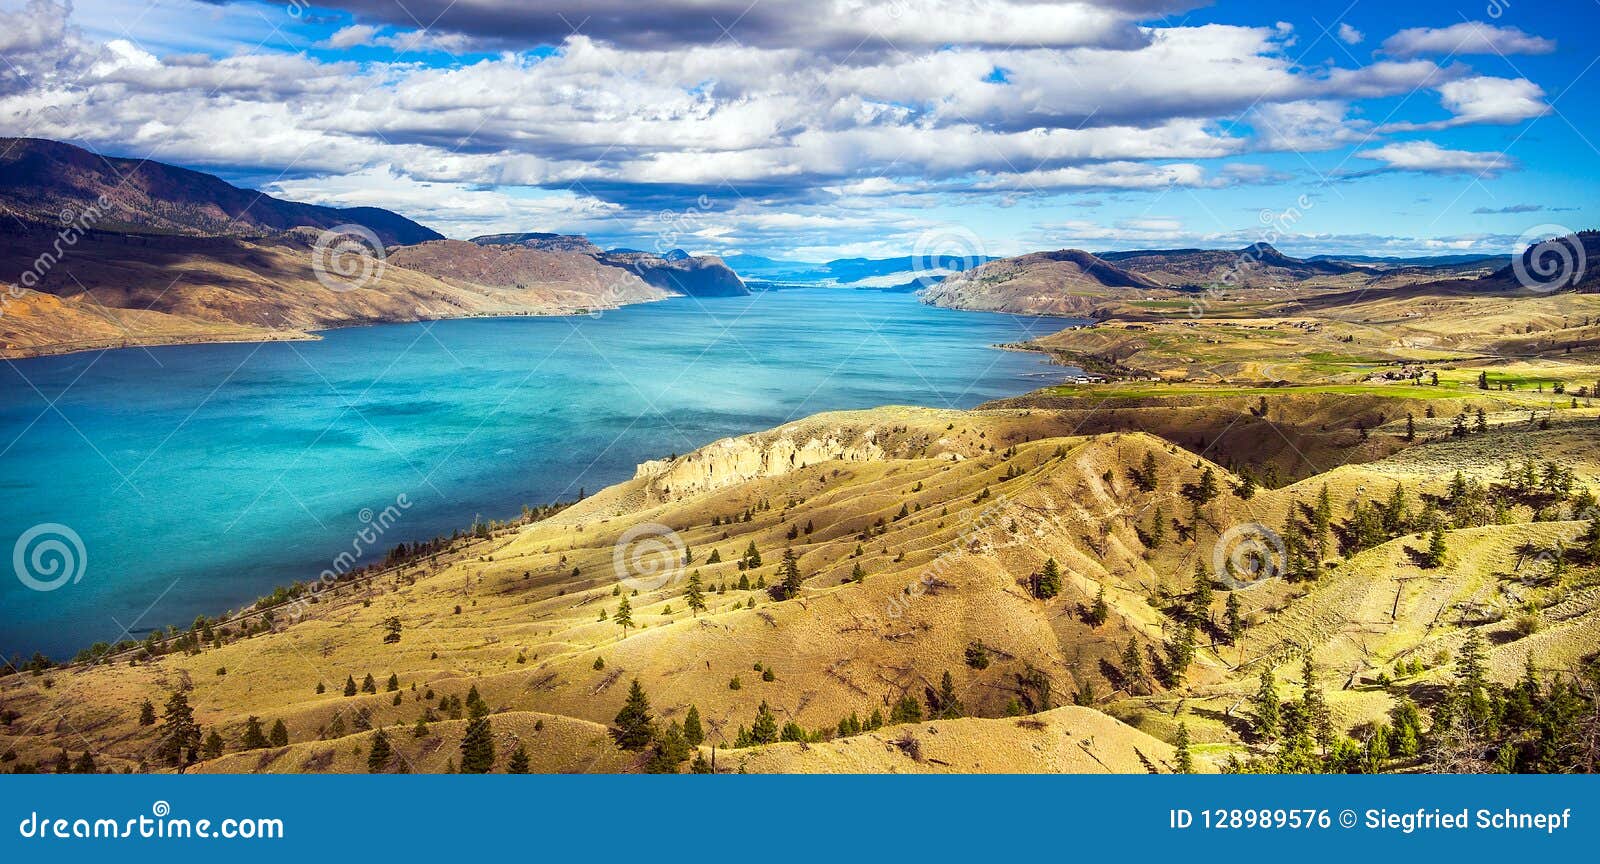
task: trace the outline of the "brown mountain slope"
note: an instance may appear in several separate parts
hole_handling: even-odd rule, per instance
[[[99,230],[168,233],[207,236],[255,236],[300,227],[328,228],[353,223],[368,227],[388,246],[438,239],[443,235],[390,211],[372,207],[334,208],[287,201],[231,185],[214,176],[153,161],[103,156],[68,144],[32,138],[0,138],[0,211],[52,226],[94,214],[88,223]],[[95,203],[103,196],[108,206]]]
[[[622,269],[603,265],[586,255],[544,254],[539,268],[525,268],[526,281],[513,281],[489,264],[466,270],[467,278],[441,278],[421,268],[436,262],[436,273],[456,272],[471,260],[453,254],[430,262],[428,250],[445,243],[483,253],[482,248],[455,240],[401,248],[381,267],[371,260],[356,262],[371,267],[371,278],[352,290],[334,291],[316,272],[315,231],[300,230],[258,239],[90,233],[79,238],[54,265],[43,269],[35,291],[12,286],[4,291],[0,319],[0,356],[14,357],[110,347],[212,341],[308,338],[308,330],[367,323],[425,320],[486,315],[563,314],[664,298],[669,294]],[[35,272],[39,254],[59,241],[56,232],[40,227],[30,232],[0,231],[0,273]],[[495,280],[485,285],[473,277]]]
[[[386,727],[413,770],[441,770],[459,739],[459,717],[440,701],[476,690],[491,708],[501,768],[516,742],[546,732],[543,770],[632,770],[639,757],[608,751],[598,725],[611,722],[634,678],[646,689],[658,722],[681,721],[694,705],[725,770],[1166,770],[1170,754],[1144,736],[1170,741],[1181,718],[1202,744],[1202,762],[1252,747],[1240,709],[1261,670],[1278,668],[1291,695],[1297,652],[1314,651],[1340,729],[1380,717],[1402,692],[1428,704],[1448,666],[1433,659],[1475,627],[1490,638],[1489,667],[1497,680],[1514,680],[1525,656],[1557,669],[1594,648],[1600,610],[1589,567],[1552,586],[1517,563],[1523,543],[1575,542],[1582,522],[1535,522],[1528,506],[1511,506],[1502,523],[1452,529],[1446,566],[1420,568],[1411,534],[1347,555],[1334,548],[1315,583],[1269,579],[1237,592],[1250,625],[1241,646],[1225,646],[1207,629],[1182,682],[1130,676],[1123,658],[1130,642],[1154,664],[1174,632],[1172,613],[1235,526],[1280,526],[1326,486],[1336,520],[1403,483],[1415,513],[1422,494],[1444,494],[1454,470],[1498,484],[1512,441],[1565,461],[1589,487],[1596,472],[1594,409],[1566,409],[1551,430],[1499,429],[1522,413],[1492,414],[1493,431],[1461,440],[1419,445],[1371,464],[1342,467],[1286,488],[1235,494],[1239,479],[1205,459],[1146,433],[1072,436],[1074,417],[1040,409],[961,412],[890,408],[815,417],[641,467],[638,476],[541,521],[463,542],[447,553],[274,610],[274,618],[219,622],[199,649],[0,678],[0,703],[15,714],[0,743],[27,764],[91,746],[102,764],[133,767],[149,754],[157,730],[137,725],[137,704],[184,689],[202,725],[219,730],[230,754],[201,770],[360,770],[370,734],[360,726]],[[861,734],[837,734],[839,720],[890,711],[906,695],[924,705],[948,672],[967,720],[929,720]],[[728,749],[764,703],[784,722],[831,741]],[[286,723],[290,750],[237,753],[248,716]],[[797,597],[782,600],[748,582],[778,585],[783,549],[793,549],[802,580]],[[1390,690],[1373,682],[1378,673],[1411,656],[1427,657],[1428,669]],[[1039,600],[1028,585],[1052,557],[1063,573],[1060,594]],[[1210,468],[1221,494],[1197,506],[1185,494]],[[684,590],[691,572],[706,586],[706,610],[689,611]],[[1077,698],[1142,731],[1080,711],[1046,711]],[[379,692],[341,696],[342,683],[372,674]],[[1532,607],[1547,623],[1531,637],[1513,619]],[[737,562],[753,543],[763,562],[742,569]],[[403,626],[399,642],[384,640],[389,618]],[[1102,623],[1087,616],[1098,597],[1108,606]],[[624,598],[631,604],[630,627],[615,620]],[[1226,590],[1219,587],[1210,612],[1220,618]],[[1149,483],[1132,476],[1149,458]]]
[[[1083,315],[1091,313],[1105,302],[1141,298],[1167,298],[1179,296],[1159,283],[1080,250],[1059,250],[990,261],[923,290],[923,301],[933,305],[984,311],[1000,311],[1045,315]]]

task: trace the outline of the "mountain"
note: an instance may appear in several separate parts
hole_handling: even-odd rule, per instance
[[[1225,281],[1235,287],[1259,287],[1370,272],[1363,268],[1339,262],[1292,258],[1284,254],[1269,244],[1257,243],[1239,250],[1208,250],[1198,249],[1152,250],[1100,253],[1099,258],[1168,286],[1203,286]]]
[[[867,288],[893,288],[915,283],[913,287],[921,287],[990,260],[986,257],[964,257],[952,255],[925,256],[920,261],[912,255],[876,259],[866,258],[836,259],[822,263],[783,261],[754,255],[742,254],[727,257],[728,265],[745,277],[772,282]]]
[[[442,239],[437,232],[390,211],[372,207],[336,208],[286,201],[255,191],[238,188],[212,175],[152,161],[103,156],[69,144],[33,138],[0,138],[0,211],[47,225],[61,225],[63,213],[74,214],[98,230],[200,236],[258,236],[299,227],[328,228],[354,223],[368,228],[387,246]],[[102,197],[108,204],[96,207]]]
[[[1177,295],[1159,282],[1079,249],[1032,253],[1018,257],[992,260],[924,290],[923,301],[932,305],[964,309],[1046,315],[1089,315],[1106,302],[1139,298],[1169,298]]]
[[[624,271],[650,285],[670,293],[691,296],[736,296],[748,294],[748,289],[738,275],[716,256],[692,256],[680,249],[671,250],[663,255],[624,249],[603,251],[584,236],[537,233],[476,236],[470,242],[479,246],[524,250],[523,259],[530,259],[546,253],[574,253],[586,256],[604,267]]]

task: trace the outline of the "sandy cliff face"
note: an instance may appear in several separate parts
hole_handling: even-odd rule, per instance
[[[727,487],[757,478],[778,476],[829,460],[860,462],[884,458],[885,450],[880,441],[882,433],[874,427],[840,427],[822,432],[785,428],[769,433],[723,439],[677,459],[647,461],[637,466],[635,478],[646,481],[649,492],[664,499],[679,498]]]

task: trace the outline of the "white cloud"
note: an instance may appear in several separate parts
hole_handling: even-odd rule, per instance
[[[1337,30],[1338,39],[1349,45],[1355,45],[1361,43],[1365,38],[1363,33],[1359,30],[1347,23],[1341,22]]]
[[[1555,41],[1528,34],[1516,27],[1498,27],[1480,22],[1463,22],[1444,28],[1413,28],[1400,31],[1383,42],[1383,51],[1398,57],[1414,57],[1423,55],[1524,54],[1545,54],[1555,50]]]
[[[1385,162],[1391,170],[1444,174],[1471,174],[1481,176],[1492,176],[1516,166],[1514,160],[1504,154],[1445,149],[1430,141],[1423,140],[1389,144],[1384,146],[1360,151],[1356,154],[1362,158]]]

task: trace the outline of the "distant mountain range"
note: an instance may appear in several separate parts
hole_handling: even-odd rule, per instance
[[[60,224],[64,213],[85,214],[103,195],[109,206],[91,221],[96,230],[205,236],[253,237],[300,227],[325,229],[352,223],[365,226],[389,246],[443,239],[443,235],[393,212],[373,207],[337,208],[286,201],[256,191],[239,188],[211,175],[153,161],[102,156],[69,144],[39,139],[0,138],[0,211],[47,225]]]
[[[927,256],[919,260],[910,255],[884,258],[847,258],[818,263],[784,261],[750,254],[726,256],[725,262],[743,277],[764,282],[886,289],[905,287],[919,288],[992,259],[984,256],[964,257],[951,255]]]
[[[678,294],[725,295],[749,292],[737,275],[715,257],[604,252],[584,237],[543,233],[492,235],[459,242],[395,213],[377,208],[333,208],[288,201],[233,186],[216,177],[163,163],[100,156],[71,145],[35,139],[0,139],[0,215],[0,270],[16,281],[0,288],[0,358],[177,342],[312,338],[308,331],[345,325],[487,315],[566,314],[661,299]],[[328,229],[359,225],[376,237],[381,250],[341,242]],[[353,282],[339,277],[342,267],[357,275]]]
[[[1598,259],[1600,241],[1592,231],[1560,239],[1537,257],[1533,248],[1524,252],[1520,275],[1505,257],[1462,256],[1353,260],[1346,256],[1291,257],[1264,242],[1235,250],[1144,250],[1094,254],[1078,250],[1042,252],[994,260],[928,288],[922,295],[926,303],[954,308],[1045,315],[1141,315],[1199,306],[1206,294],[1274,302],[1286,299],[1280,292],[1290,289],[1332,296],[1353,289],[1387,289],[1424,284],[1445,290],[1490,293],[1593,289],[1600,273],[1575,264]],[[1567,276],[1551,281],[1538,271],[1540,261],[1560,272],[1565,251]]]

